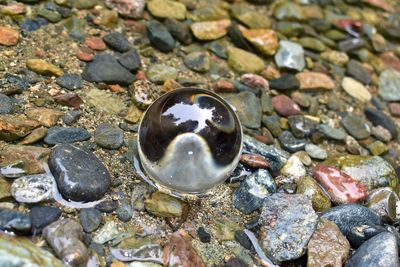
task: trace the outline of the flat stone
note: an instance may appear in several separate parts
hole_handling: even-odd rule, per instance
[[[99,244],[104,244],[116,238],[120,233],[117,227],[117,223],[111,220],[109,221],[107,221],[99,230],[93,238],[93,241]]]
[[[357,139],[364,139],[369,137],[370,135],[370,130],[366,123],[365,122],[362,117],[355,115],[350,114],[346,116],[341,120],[341,122],[342,126],[348,131],[350,135]]]
[[[318,131],[320,132],[326,137],[330,139],[337,140],[345,140],[345,139],[347,135],[342,129],[334,128],[326,124],[319,124],[317,127]]]
[[[72,110],[72,111],[65,112],[62,118],[63,122],[67,125],[70,125],[77,121],[80,117],[82,113],[81,111]]]
[[[35,206],[30,209],[29,216],[31,222],[32,230],[33,235],[40,234],[45,227],[50,224],[56,221],[61,217],[62,211],[58,208],[53,207],[49,206]]]
[[[120,64],[118,62],[112,55],[108,54],[97,54],[91,62],[87,63],[82,73],[82,78],[90,82],[102,82],[110,84],[115,84],[128,85],[133,82],[135,78],[133,74],[132,74]]]
[[[277,193],[266,197],[259,221],[260,226],[261,246],[266,253],[275,262],[293,260],[298,258],[305,254],[308,243],[317,225],[318,217],[312,208],[311,202],[305,195],[293,195]]]
[[[377,266],[386,267],[396,267],[400,266],[400,263],[398,257],[398,247],[396,238],[393,234],[388,232],[384,232],[375,236],[363,243],[349,259],[344,266],[349,267],[373,267]]]
[[[318,184],[312,177],[308,176],[303,176],[297,181],[297,185],[296,194],[302,194],[306,196],[311,200],[313,209],[317,212],[322,212],[328,210],[331,206],[331,202],[329,197],[324,190],[322,190]]]
[[[302,47],[298,44],[293,42],[281,40],[279,44],[280,45],[278,51],[275,55],[275,61],[278,67],[281,68],[294,69],[292,70],[302,71],[305,67],[304,51]]]
[[[326,219],[322,219],[318,224],[317,228],[310,240],[308,244],[307,259],[307,266],[324,266],[341,267],[345,262],[348,256],[350,248],[349,242],[346,238],[340,231],[336,224]]]
[[[110,93],[103,91],[105,90],[94,89],[96,88],[89,90],[88,90],[85,95],[87,100],[89,104],[93,105],[96,109],[96,110],[103,111],[113,114],[117,114],[127,107],[123,99]]]
[[[358,204],[347,204],[334,207],[324,213],[321,218],[323,218],[333,222],[338,226],[342,234],[346,236],[348,235],[353,227],[359,226],[365,224],[375,224],[380,225],[381,223],[379,216],[371,210],[366,207],[362,206]]]
[[[131,48],[130,44],[128,40],[122,33],[116,32],[111,32],[103,37],[104,42],[108,45],[107,46],[111,48],[116,51],[121,52],[127,52]]]
[[[84,42],[87,47],[93,50],[102,51],[106,49],[107,48],[105,43],[102,38],[98,37],[96,37],[90,36],[85,39],[85,42]]]
[[[112,124],[102,123],[96,129],[94,133],[94,138],[96,143],[102,147],[104,148],[111,149],[117,149],[121,147],[123,143],[124,139],[123,132],[119,127],[111,125]]]
[[[296,74],[296,77],[299,82],[301,91],[302,90],[332,90],[335,88],[335,84],[333,80],[327,75],[322,73],[314,72],[302,72]]]
[[[231,68],[240,73],[257,73],[261,72],[264,68],[265,67],[264,62],[261,58],[254,54],[238,48],[233,47],[229,47],[228,50],[228,63]]]
[[[81,209],[79,216],[80,222],[82,226],[84,231],[88,233],[95,231],[100,225],[102,221],[102,213],[96,209],[94,208],[87,208],[85,209]]]
[[[51,127],[55,125],[60,117],[64,114],[63,113],[59,111],[54,109],[44,108],[31,108],[25,110],[25,113],[28,118],[40,122],[40,124],[47,127]]]
[[[292,99],[285,95],[279,95],[272,98],[272,103],[274,108],[279,115],[287,117],[290,116],[297,115],[301,113],[301,109],[300,108]]]
[[[272,89],[281,90],[296,90],[300,88],[300,83],[296,76],[291,74],[283,74],[278,78],[270,80],[269,79],[269,84]]]
[[[132,261],[136,262],[136,264],[131,263],[126,266],[141,267],[159,267],[163,266],[155,263],[162,263],[163,249],[158,242],[160,240],[153,238],[137,238],[132,236],[132,233],[127,233],[133,237],[124,238],[118,245],[119,246],[109,249],[113,257],[118,260],[131,262]]]
[[[141,17],[145,7],[146,3],[146,1],[142,0],[105,0],[105,3],[108,7],[116,9],[118,13],[125,17],[132,18],[139,18]]]
[[[176,1],[168,0],[152,0],[147,2],[147,8],[151,14],[155,17],[160,18],[172,18],[176,19],[181,20],[185,19],[186,15],[186,6],[182,3]]]
[[[185,65],[190,69],[197,72],[205,72],[209,70],[210,68],[210,61],[209,57],[206,53],[202,52],[192,52],[185,56],[184,61]]]
[[[345,173],[341,172],[338,168],[334,167],[327,167],[322,165],[318,165],[314,170],[314,177],[322,186],[329,195],[332,201],[333,202],[338,205],[342,204],[346,204],[363,201],[367,196],[367,190],[365,186],[358,182],[350,176]]]
[[[60,86],[69,90],[71,90],[82,89],[83,85],[83,82],[81,76],[78,74],[64,74],[56,79],[56,83]]]
[[[299,151],[304,149],[306,144],[306,140],[305,139],[301,139],[295,138],[291,132],[287,131],[283,131],[278,137],[279,141],[284,149],[292,153]]]
[[[384,223],[392,223],[396,221],[396,204],[399,200],[399,198],[393,189],[389,187],[384,187],[375,189],[370,192],[367,199],[366,198],[366,203],[367,207],[376,212]]]
[[[340,51],[347,52],[361,48],[365,46],[365,41],[361,39],[355,38],[351,38],[341,41],[338,43],[338,47]]]
[[[298,42],[304,48],[316,51],[317,52],[322,52],[326,50],[326,45],[320,40],[316,38],[310,37],[301,37]]]
[[[243,27],[239,27],[239,29],[243,35],[245,39],[246,39],[256,48],[263,54],[269,56],[271,56],[275,54],[277,50],[279,45],[278,40],[278,38],[274,30],[268,29],[247,29]]]
[[[189,25],[188,25],[183,22],[179,21],[175,19],[167,18],[164,22],[164,24],[173,37],[183,44],[187,45],[191,43],[192,43],[193,40]]]
[[[149,38],[152,45],[159,50],[166,53],[171,51],[174,49],[175,45],[175,41],[171,34],[170,34],[165,26],[159,22],[155,20],[151,20],[147,25],[147,32],[148,38]]]
[[[45,174],[39,174],[35,175],[24,176],[17,179],[12,183],[11,189],[11,193],[15,200],[21,203],[36,203],[53,199],[53,190],[54,182],[53,178]]]
[[[63,70],[56,66],[41,59],[27,59],[26,64],[27,68],[39,74],[50,76],[62,76],[64,72],[63,71]]]
[[[190,25],[193,34],[197,39],[206,41],[209,40],[215,40],[220,38],[226,35],[228,31],[228,27],[231,25],[231,21],[228,19],[222,19],[224,20],[209,21],[195,22]]]
[[[178,74],[178,70],[175,68],[165,64],[154,64],[148,68],[147,73],[148,76],[151,81],[157,83],[162,83],[166,81],[171,79],[174,80],[177,78]]]
[[[65,199],[69,199],[75,201],[92,201],[100,199],[108,189],[110,184],[110,175],[103,164],[92,152],[71,144],[62,144],[57,146],[53,149],[49,159],[49,167],[56,180],[60,192]]]
[[[75,142],[88,140],[90,138],[90,134],[87,130],[83,128],[61,127],[53,127],[48,130],[46,137],[44,139],[45,144],[54,145],[62,143],[73,143]]]
[[[380,141],[375,141],[367,146],[368,150],[370,151],[373,156],[377,156],[385,154],[388,150],[388,149],[387,145]]]
[[[400,99],[400,72],[399,72],[395,70],[389,69],[382,72],[379,77],[379,95],[386,101],[399,101]]]
[[[6,95],[0,93],[0,114],[7,114],[11,113],[13,106],[13,101]]]
[[[364,109],[364,113],[367,118],[372,124],[376,126],[379,125],[387,129],[395,139],[398,135],[397,127],[391,118],[384,113],[380,110],[375,109],[367,107],[365,108]]]
[[[119,55],[117,59],[120,64],[124,67],[131,72],[135,72],[140,69],[141,65],[141,60],[139,55],[135,48],[133,48],[128,51],[124,53]]]
[[[175,264],[181,266],[191,266],[206,267],[203,261],[199,256],[194,248],[190,244],[189,242],[185,240],[183,236],[179,232],[175,232],[177,233],[172,234],[168,243],[164,248],[163,263],[164,266],[169,266]]]
[[[19,234],[27,234],[30,232],[31,228],[31,223],[28,214],[20,212],[15,210],[4,208],[0,208],[0,230],[5,231],[10,231]]]
[[[316,145],[312,144],[308,144],[305,146],[305,150],[311,158],[321,160],[323,160],[327,158],[327,152],[323,149]]]
[[[236,3],[231,5],[230,9],[231,9],[232,16],[242,23],[248,27],[252,29],[266,29],[271,28],[271,21],[268,17],[264,15],[264,13],[254,9],[250,5],[242,3]]]
[[[29,134],[34,129],[41,124],[35,120],[27,119],[21,116],[4,115],[0,115],[0,140],[9,141],[13,141],[25,136]]]
[[[17,44],[19,40],[19,32],[9,27],[4,26],[0,26],[0,45],[5,46],[13,46]]]
[[[344,77],[341,84],[343,89],[351,96],[356,99],[363,103],[369,102],[371,100],[372,96],[371,94],[363,84],[354,79],[350,77]]]
[[[172,196],[159,192],[155,192],[148,198],[144,202],[146,210],[155,215],[161,217],[171,218],[174,217],[183,217],[188,211],[189,207],[188,203],[182,201]]]
[[[354,78],[364,84],[370,84],[372,81],[371,75],[370,74],[359,62],[354,60],[350,60],[347,65],[347,68],[346,73],[350,76]]]

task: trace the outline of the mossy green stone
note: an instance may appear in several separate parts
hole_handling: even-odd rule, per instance
[[[251,7],[248,5],[243,3],[239,3],[239,4],[232,5],[231,10],[231,12],[232,16],[244,24],[248,27],[253,29],[257,29],[270,28],[271,26],[271,22],[269,18],[263,13],[255,10]]]
[[[160,192],[154,192],[150,197],[145,200],[145,206],[146,210],[158,217],[165,217],[169,218],[174,217],[182,217],[187,212],[189,207],[187,203],[167,194]]]
[[[296,193],[299,194],[303,194],[310,198],[313,208],[316,212],[322,212],[329,209],[331,206],[331,202],[329,196],[320,188],[318,184],[312,177],[308,176],[301,177],[297,184],[297,189]]]
[[[231,48],[228,48],[228,63],[231,68],[240,73],[257,73],[261,72],[264,68],[265,67],[264,62],[262,59],[254,54],[238,48],[233,47],[229,47]]]
[[[185,19],[186,15],[186,9],[185,5],[179,2],[168,0],[152,0],[147,2],[147,8],[151,14],[155,17],[162,18],[172,18],[176,19],[181,20]]]
[[[61,14],[56,11],[48,10],[50,9],[40,8],[37,12],[38,15],[43,17],[50,21],[50,22],[54,23],[59,22],[62,18]]]
[[[321,52],[325,51],[326,47],[323,42],[315,38],[309,37],[304,37],[299,39],[299,43],[305,48]]]
[[[372,143],[367,146],[368,150],[370,151],[372,155],[377,156],[381,155],[387,152],[388,150],[388,149],[387,145],[382,142],[378,140]]]
[[[224,219],[220,218],[222,219],[216,219],[214,222],[216,226],[216,238],[222,241],[234,240],[235,239],[234,235],[236,231],[241,229],[241,227],[236,223],[230,220],[225,218]]]

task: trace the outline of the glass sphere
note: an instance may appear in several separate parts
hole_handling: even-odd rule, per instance
[[[201,194],[222,183],[237,166],[243,145],[242,140],[242,130],[239,120],[234,111],[221,97],[211,91],[193,88],[183,88],[166,93],[156,100],[148,109],[142,119],[139,130],[138,141],[138,147],[139,157],[144,170],[149,177],[159,188],[180,194]]]

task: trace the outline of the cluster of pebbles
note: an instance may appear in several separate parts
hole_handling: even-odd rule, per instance
[[[400,3],[395,0],[62,0],[0,0],[0,266],[110,266],[114,267],[199,266],[300,266],[399,267],[399,213],[400,137]],[[163,94],[182,87],[198,87],[216,92],[235,108],[243,128],[243,149],[239,165],[225,183],[211,190],[206,197],[184,199],[159,192],[142,180],[137,155],[138,125],[147,107]]]

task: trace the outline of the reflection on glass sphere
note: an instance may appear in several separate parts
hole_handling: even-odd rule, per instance
[[[141,163],[147,175],[159,187],[173,192],[187,194],[199,194],[204,193],[215,186],[222,183],[235,168],[238,163],[242,147],[242,132],[240,123],[234,111],[223,99],[214,93],[206,90],[193,88],[183,88],[165,94],[155,101],[147,110],[140,124],[138,140],[138,150]]]

